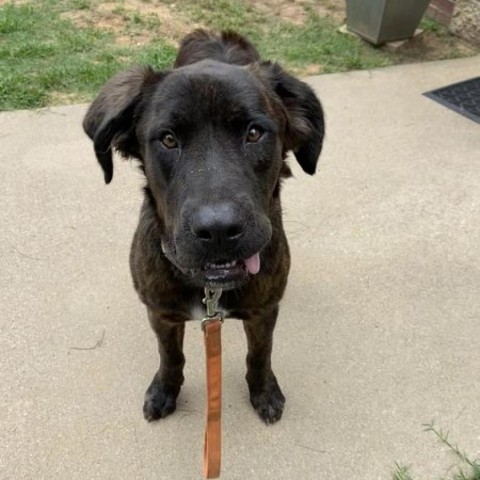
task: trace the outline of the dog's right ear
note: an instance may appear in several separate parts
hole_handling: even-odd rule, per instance
[[[135,132],[135,113],[147,89],[161,80],[166,74],[162,72],[156,72],[149,67],[137,67],[118,74],[108,81],[90,107],[83,121],[84,132],[93,140],[96,157],[104,172],[105,183],[109,184],[113,176],[112,148],[116,149],[122,156],[140,158],[140,151]]]

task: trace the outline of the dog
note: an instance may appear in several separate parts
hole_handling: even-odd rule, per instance
[[[137,67],[118,74],[107,83],[89,108],[83,122],[84,130],[93,142],[95,153],[108,185],[113,177],[112,149],[124,157],[138,159],[146,180],[145,194],[130,254],[130,267],[135,289],[147,308],[149,321],[158,339],[160,366],[146,392],[143,413],[148,421],[164,418],[174,411],[182,383],[185,359],[183,348],[185,322],[191,319],[192,311],[200,306],[204,287],[224,289],[219,306],[231,316],[242,320],[248,344],[246,377],[251,403],[263,421],[270,425],[282,417],[285,400],[271,365],[272,338],[290,267],[290,254],[282,222],[280,192],[282,180],[292,175],[285,158],[290,150],[306,174],[314,175],[324,139],[324,116],[321,103],[308,85],[285,72],[278,64],[261,60],[257,49],[245,38],[234,32],[214,33],[197,29],[182,40],[172,70],[157,71],[150,67]]]

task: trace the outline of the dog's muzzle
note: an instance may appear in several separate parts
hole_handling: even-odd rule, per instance
[[[195,284],[202,287],[219,288],[227,289],[236,287],[248,280],[249,276],[258,274],[261,269],[260,252],[269,240],[271,235],[271,227],[267,216],[255,215],[252,208],[247,208],[233,202],[223,202],[216,204],[208,204],[192,208],[182,216],[182,229],[175,238],[175,255],[168,258],[184,272],[189,275]]]

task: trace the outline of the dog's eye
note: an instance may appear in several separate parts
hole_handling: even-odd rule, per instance
[[[247,134],[246,141],[249,143],[255,143],[259,141],[263,134],[263,132],[260,127],[255,126],[251,126],[248,131]]]
[[[164,133],[160,139],[161,142],[167,149],[171,149],[178,148],[178,143],[175,137],[172,133]]]

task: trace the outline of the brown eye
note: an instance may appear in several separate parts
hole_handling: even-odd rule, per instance
[[[178,144],[176,139],[173,134],[169,133],[165,133],[161,138],[161,143],[168,149],[173,149],[178,147]]]
[[[263,134],[263,132],[259,127],[253,126],[249,128],[247,135],[246,141],[249,143],[255,143],[259,141]]]

